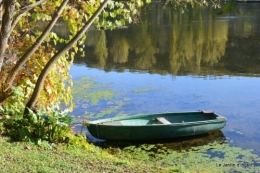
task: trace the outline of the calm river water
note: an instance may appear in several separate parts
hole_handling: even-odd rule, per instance
[[[188,8],[183,15],[181,10],[174,10],[169,7],[162,8],[163,4],[152,4],[144,11],[139,24],[132,25],[127,28],[112,30],[93,30],[88,32],[85,45],[86,57],[76,57],[71,73],[74,81],[78,80],[83,76],[90,77],[93,81],[102,85],[101,89],[112,91],[116,94],[110,98],[102,99],[95,105],[91,105],[89,101],[78,102],[76,107],[72,114],[76,117],[94,119],[118,116],[128,116],[140,113],[152,113],[201,110],[212,110],[228,118],[225,128],[218,132],[217,136],[225,140],[232,146],[237,146],[246,149],[254,149],[254,153],[260,154],[260,58],[260,4],[237,4],[228,11],[222,15],[216,15],[217,10],[210,7],[200,7]],[[201,136],[198,138],[207,138],[207,136]]]

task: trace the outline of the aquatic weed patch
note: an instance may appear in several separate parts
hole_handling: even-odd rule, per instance
[[[133,92],[137,94],[145,93],[153,91],[158,91],[167,89],[165,88],[161,88],[151,87],[148,87],[144,88],[135,88],[134,87]]]
[[[74,123],[77,123],[83,120],[93,120],[98,118],[102,118],[106,115],[110,115],[110,113],[112,117],[112,114],[116,115],[117,111],[118,110],[124,105],[124,101],[120,100],[123,94],[119,92],[112,89],[111,85],[106,83],[100,83],[94,82],[92,78],[87,77],[83,76],[83,77],[79,79],[74,81],[74,84],[72,92],[74,98],[75,106],[75,111],[74,111],[72,116],[73,116]],[[123,100],[127,100],[125,97]]]
[[[129,103],[131,106],[131,99],[127,98],[126,95],[130,97],[144,93],[146,93],[157,90],[162,90],[162,88],[156,88],[152,87],[148,88],[136,88],[122,91],[114,90],[111,84],[107,83],[102,83],[94,82],[94,79],[84,76],[79,79],[75,80],[72,92],[74,99],[75,105],[75,109],[71,116],[72,116],[74,125],[78,125],[84,120],[93,120],[110,117],[108,118],[114,117],[127,116],[128,114],[124,109]]]
[[[139,146],[134,146],[134,145],[126,147],[121,150],[118,149],[113,151],[118,157],[127,158],[131,160],[140,160],[149,163],[149,162],[153,163],[158,166],[163,166],[179,172],[210,172],[214,173],[223,172],[256,172],[260,171],[260,159],[258,155],[254,154],[252,150],[245,150],[241,148],[237,147],[231,147],[227,144],[212,143],[211,145],[204,145],[195,147],[191,147],[188,151],[184,150],[179,151],[165,148],[167,147],[162,147],[158,144],[143,144]]]
[[[110,84],[102,84],[94,82],[91,78],[83,76],[79,79],[74,81],[74,85],[72,90],[73,100],[76,104],[77,105],[86,102],[90,102],[91,105],[96,105],[101,99],[110,100],[115,97],[116,97],[116,95],[115,91],[113,91],[109,85]]]

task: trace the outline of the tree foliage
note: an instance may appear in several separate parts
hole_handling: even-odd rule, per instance
[[[112,29],[133,22],[134,16],[138,15],[139,8],[150,0],[143,1],[139,0],[121,1],[104,0],[88,1],[80,0],[76,1],[62,0],[2,0],[0,17],[1,18],[0,49],[0,104],[3,110],[8,110],[16,108],[11,114],[21,113],[27,107],[34,110],[42,110],[49,111],[52,109],[60,109],[61,104],[66,104],[71,110],[73,107],[71,92],[72,81],[69,72],[70,67],[72,64],[75,54],[83,50],[84,44],[86,37],[85,33],[93,23],[98,28],[107,28]],[[63,20],[69,29],[70,33],[68,39],[60,38],[56,33],[51,31],[54,25],[57,23],[58,19]],[[64,45],[62,48],[58,49],[56,44]],[[17,94],[17,91],[24,94]]]

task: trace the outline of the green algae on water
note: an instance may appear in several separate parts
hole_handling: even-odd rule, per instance
[[[148,144],[143,144],[139,146],[129,146],[124,148],[123,151],[127,157],[137,160],[147,161],[151,161],[159,165],[163,165],[166,167],[175,167],[177,171],[184,172],[210,172],[214,173],[225,172],[259,172],[260,170],[259,163],[260,165],[260,158],[250,150],[245,150],[241,148],[237,147],[232,147],[227,144],[223,144],[213,143],[215,144],[207,145],[197,146],[195,151],[193,147],[189,151],[181,150],[181,151],[163,148],[160,147],[160,145]]]
[[[111,100],[116,97],[116,92],[110,88],[112,87],[107,84],[103,84],[95,83],[91,78],[83,76],[79,79],[74,81],[74,85],[72,91],[73,98],[75,103],[77,104],[81,104],[79,103],[90,101],[91,105],[95,105],[99,103],[99,101],[103,99],[106,100]]]

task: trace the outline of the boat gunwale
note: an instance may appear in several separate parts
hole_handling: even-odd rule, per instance
[[[198,113],[209,114],[202,111],[189,111],[187,112],[168,112],[164,113],[146,114],[142,114],[125,117],[111,118],[102,119],[98,120],[91,121],[90,120],[89,125],[107,126],[111,126],[116,127],[116,126],[123,127],[138,127],[161,126],[180,126],[199,125],[203,125],[215,123],[219,123],[226,122],[226,117],[221,116],[218,114],[214,112],[210,113],[216,115],[216,117],[215,119],[199,121],[187,122],[176,123],[166,124],[154,124],[136,125],[116,125],[106,124],[102,124],[100,123],[111,122],[116,121],[142,118],[147,117],[160,115],[165,114],[163,115],[176,114],[183,114],[194,113]]]

